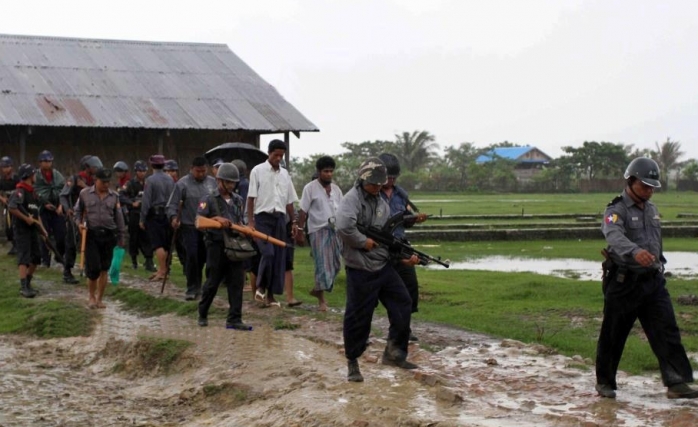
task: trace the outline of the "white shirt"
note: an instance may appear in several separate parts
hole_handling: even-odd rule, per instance
[[[287,205],[298,201],[298,197],[292,182],[291,178],[286,169],[280,167],[275,171],[269,162],[266,161],[252,168],[249,179],[249,188],[248,197],[255,198],[254,210],[253,214],[281,212],[285,214]]]
[[[307,226],[309,234],[328,226],[334,226],[335,219],[337,210],[341,201],[343,194],[340,188],[334,183],[330,184],[330,193],[328,194],[325,188],[320,184],[318,180],[313,180],[304,187],[300,203],[300,209],[307,213]]]

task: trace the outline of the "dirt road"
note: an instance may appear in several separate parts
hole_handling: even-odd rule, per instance
[[[250,332],[226,330],[221,323],[200,329],[194,319],[171,315],[145,318],[124,311],[117,302],[109,300],[93,336],[65,339],[39,340],[10,336],[0,337],[0,426],[416,426],[663,426],[686,427],[698,425],[698,402],[667,400],[658,376],[621,376],[618,400],[599,399],[593,390],[593,367],[591,361],[552,354],[544,347],[497,339],[440,326],[419,324],[414,328],[422,341],[412,347],[410,359],[421,366],[415,373],[379,364],[387,327],[385,319],[374,319],[377,335],[360,363],[366,380],[359,384],[346,382],[346,365],[341,346],[341,325],[336,316],[318,317],[309,304],[293,310],[284,321],[299,327],[292,330],[275,330],[271,327],[279,309],[259,309],[249,302],[245,302],[246,319],[256,327]],[[194,343],[166,375],[158,366],[143,365],[142,356],[147,349],[143,337],[171,338]],[[41,297],[84,298],[84,289],[40,283]],[[158,288],[136,280],[128,285],[158,293]]]

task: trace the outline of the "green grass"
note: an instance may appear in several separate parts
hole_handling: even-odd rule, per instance
[[[603,300],[599,283],[521,273],[447,270],[439,267],[434,269],[418,268],[422,299],[414,320],[441,323],[502,338],[511,338],[530,343],[540,343],[567,355],[579,355],[593,359],[602,315]],[[0,333],[18,333],[45,337],[89,334],[94,313],[71,301],[38,299],[28,300],[19,297],[14,260],[10,257],[1,257],[0,267],[5,272],[0,280]],[[606,204],[615,194],[516,195],[486,195],[412,194],[423,212],[436,213],[442,208],[445,214],[514,213],[523,209],[530,214],[563,212],[586,213],[601,212]],[[540,258],[578,258],[601,262],[600,250],[607,245],[602,239],[593,240],[474,242],[415,242],[420,250],[455,262],[495,255]],[[178,299],[162,298],[120,285],[109,287],[108,296],[123,302],[126,308],[150,316],[173,313],[196,318],[196,304]],[[634,373],[657,369],[657,362],[637,325],[626,346],[621,369]],[[307,248],[296,248],[294,277],[296,298],[315,305],[315,299],[307,294],[313,287],[313,264]],[[654,198],[665,218],[671,218],[680,212],[694,212],[698,202],[697,193],[659,193]],[[698,307],[674,305],[685,348],[690,352],[698,352]],[[686,280],[672,278],[667,285],[673,297],[697,292],[698,279]],[[346,281],[341,271],[333,292],[325,294],[332,308],[344,308]],[[272,326],[281,329],[293,329],[298,321],[289,318],[298,314],[298,310],[281,310],[271,320]],[[696,251],[695,238],[664,240],[665,251]],[[172,280],[183,296],[185,280],[180,265],[174,260]],[[341,315],[335,313],[305,312],[310,316],[339,322]],[[39,270],[37,277],[44,280],[58,280],[61,272]],[[149,273],[124,267],[124,273],[146,279]],[[213,308],[209,318],[225,318],[226,310]],[[225,298],[225,289],[221,288],[218,295]],[[439,198],[458,202],[438,202]],[[385,314],[381,306],[377,313]],[[243,312],[243,318],[253,315]]]

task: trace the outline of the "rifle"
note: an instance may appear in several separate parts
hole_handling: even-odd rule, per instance
[[[161,288],[161,294],[163,294],[167,279],[169,278],[171,267],[173,253],[176,249],[176,240],[179,227],[174,229],[168,253],[167,254],[165,264],[166,268],[165,273],[163,277]],[[184,202],[180,201],[178,206],[177,219],[181,218],[180,217],[183,203]],[[142,195],[142,192],[138,193]]]
[[[256,238],[281,247],[293,247],[290,244],[248,227],[235,224],[231,224],[231,229],[249,237]],[[195,226],[198,230],[215,229],[220,229],[224,226],[219,222],[213,219],[201,216],[197,216]]]
[[[18,209],[25,215],[31,218],[33,222],[33,226],[37,228],[39,232],[39,234],[47,248],[52,252],[56,260],[57,261],[62,264],[65,262],[62,255],[58,251],[51,241],[49,235],[47,231],[40,220],[35,218],[27,212],[25,210],[23,206],[19,206]]]
[[[446,268],[450,266],[449,261],[442,261],[440,257],[434,257],[418,250],[412,247],[406,239],[395,237],[392,233],[395,228],[405,220],[406,215],[405,210],[388,219],[385,225],[381,228],[373,226],[368,227],[357,222],[357,228],[360,232],[378,243],[387,247],[390,252],[398,254],[401,258],[406,259],[414,255],[418,256],[420,265],[426,265],[430,262],[436,263]]]

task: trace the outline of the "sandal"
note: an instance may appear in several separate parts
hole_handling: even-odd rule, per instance
[[[267,294],[266,291],[263,293],[258,290],[256,290],[254,297],[255,301],[266,303],[266,298]]]
[[[294,307],[302,305],[303,302],[299,300],[292,300],[294,301],[287,302],[287,306],[290,307]]]

